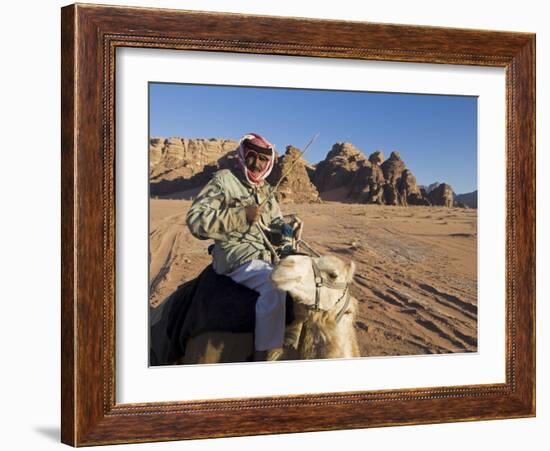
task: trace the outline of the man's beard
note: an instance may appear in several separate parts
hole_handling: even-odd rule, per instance
[[[254,183],[261,183],[262,175],[266,172],[267,168],[267,167],[260,169],[256,167],[253,166],[252,168],[246,167],[246,169],[248,172],[248,176],[250,180]]]
[[[254,162],[255,163],[251,163],[250,166],[247,166],[248,171],[255,174],[260,174],[265,171],[268,165],[268,164],[262,165],[264,166],[259,166]]]

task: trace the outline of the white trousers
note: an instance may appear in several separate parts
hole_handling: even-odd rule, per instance
[[[263,260],[253,260],[240,266],[226,275],[238,283],[258,292],[259,296],[257,300],[255,314],[256,318],[255,327],[255,350],[260,351],[282,347],[284,338],[285,324],[286,292],[275,288],[270,279],[270,275],[274,268],[272,264]]]

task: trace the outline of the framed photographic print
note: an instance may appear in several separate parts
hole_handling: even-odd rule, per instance
[[[533,34],[76,4],[62,8],[62,442],[78,446],[535,416],[535,38]]]

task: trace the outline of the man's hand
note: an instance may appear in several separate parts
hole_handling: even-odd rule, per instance
[[[254,205],[247,206],[245,210],[246,212],[247,221],[251,224],[257,222],[260,218],[261,213],[262,209],[259,205],[254,204]]]

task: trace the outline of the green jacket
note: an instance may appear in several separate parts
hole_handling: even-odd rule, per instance
[[[255,259],[271,261],[271,254],[266,246],[256,225],[250,225],[247,221],[245,207],[262,202],[268,194],[271,188],[266,182],[260,187],[253,186],[247,182],[245,178],[237,175],[229,169],[224,169],[215,173],[211,179],[198,195],[187,214],[186,222],[193,236],[202,240],[213,239],[215,244],[212,253],[214,270],[219,274],[227,274],[246,262]],[[267,225],[282,219],[282,215],[279,205],[272,195],[264,207],[261,215],[263,223]]]

